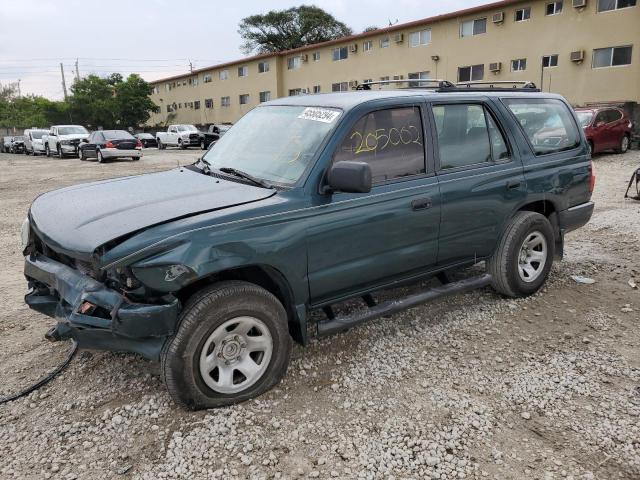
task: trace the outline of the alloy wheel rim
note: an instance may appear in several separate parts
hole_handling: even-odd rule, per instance
[[[629,140],[627,136],[624,136],[622,142],[622,150],[623,152],[627,150],[628,148]]]
[[[209,388],[218,393],[229,394],[237,393],[250,387],[260,380],[268,367],[273,353],[273,340],[268,328],[265,323],[255,317],[243,316],[228,320],[218,327],[209,335],[202,348],[199,361],[199,369],[202,379]]]
[[[521,280],[527,283],[533,282],[541,276],[547,261],[548,248],[546,239],[540,231],[535,231],[528,234],[521,246],[518,256],[518,272]]]

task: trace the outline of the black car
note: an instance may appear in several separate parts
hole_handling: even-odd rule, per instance
[[[25,140],[24,136],[15,136],[11,138],[9,149],[10,154],[11,153],[24,153],[25,151]]]
[[[133,160],[139,160],[142,155],[142,143],[127,131],[121,130],[104,130],[94,132],[87,138],[82,140],[78,149],[78,156],[81,160],[85,160],[95,158],[100,164],[109,159],[129,157]]]
[[[140,141],[142,145],[143,148],[156,147],[157,147],[157,143],[156,139],[152,134],[148,133],[139,133],[134,135],[134,137]]]

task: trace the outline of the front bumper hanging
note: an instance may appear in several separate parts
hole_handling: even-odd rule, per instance
[[[74,338],[82,348],[90,348],[121,351],[129,351],[139,353],[148,358],[157,359],[165,339],[174,333],[180,306],[178,299],[174,298],[167,303],[159,304],[134,303],[118,292],[66,265],[41,255],[36,254],[25,257],[25,274],[33,290],[25,296],[25,301],[30,308],[57,319],[59,323],[47,338],[56,339]]]

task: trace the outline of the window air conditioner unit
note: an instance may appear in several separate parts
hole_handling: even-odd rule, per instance
[[[356,53],[358,48],[358,45],[356,44],[351,44],[349,47],[349,52],[352,53]]]
[[[492,22],[497,24],[505,22],[504,21],[504,12],[501,12],[493,14],[492,18]]]
[[[502,68],[501,62],[492,62],[494,63],[490,63],[489,68],[490,71],[496,73],[501,71],[501,66]]]
[[[394,35],[394,42],[396,43],[400,43],[404,41],[404,34],[402,33],[398,33]]]
[[[585,54],[584,50],[577,50],[579,51],[575,51],[571,52],[570,56],[570,60],[573,62],[578,63],[582,62],[584,59],[584,54]]]
[[[572,6],[575,8],[585,8],[587,4],[587,0],[572,0]]]
[[[356,80],[351,80],[353,81],[349,81],[349,88],[356,88],[358,85],[358,81]]]
[[[308,54],[304,54],[300,56],[302,62],[307,62],[308,60]]]

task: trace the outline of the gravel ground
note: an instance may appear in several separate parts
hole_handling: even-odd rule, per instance
[[[431,303],[310,344],[307,348],[295,347],[289,372],[280,386],[255,400],[234,407],[195,413],[182,411],[171,402],[161,382],[157,365],[134,355],[84,351],[78,354],[66,371],[47,386],[25,398],[0,407],[0,478],[108,479],[113,478],[352,478],[639,479],[640,471],[640,291],[628,285],[631,278],[640,284],[640,203],[621,200],[629,174],[640,165],[640,151],[596,157],[596,214],[588,226],[567,236],[565,261],[555,264],[548,285],[533,297],[517,301],[501,298],[488,289]],[[140,162],[93,163],[0,154],[0,302],[6,310],[0,319],[0,397],[33,382],[63,360],[69,343],[47,343],[42,336],[53,322],[28,310],[22,302],[25,291],[18,233],[29,204],[39,193],[79,182],[160,170],[191,162],[199,155],[198,151],[150,150]],[[593,285],[576,284],[571,275],[587,276],[597,281]]]

